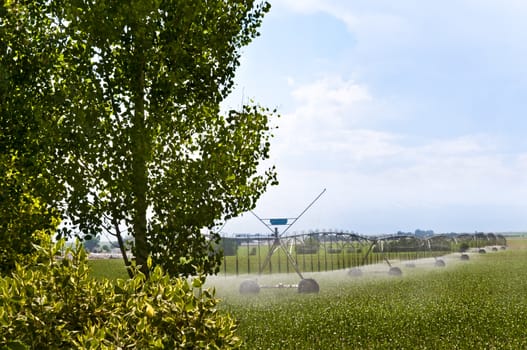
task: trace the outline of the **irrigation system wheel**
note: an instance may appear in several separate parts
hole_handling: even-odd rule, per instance
[[[356,278],[357,277],[361,277],[363,274],[362,270],[356,267],[352,268],[348,271],[348,276]]]
[[[398,267],[390,267],[388,274],[391,276],[402,276],[402,270]]]
[[[317,282],[313,279],[309,278],[305,279],[303,279],[299,282],[298,287],[298,292],[301,293],[318,293],[319,291],[319,286]]]
[[[445,267],[446,265],[445,261],[442,259],[438,259],[440,258],[436,259],[435,264],[436,267]]]
[[[258,294],[260,290],[260,286],[258,284],[255,280],[244,280],[240,285],[239,290],[240,294]]]

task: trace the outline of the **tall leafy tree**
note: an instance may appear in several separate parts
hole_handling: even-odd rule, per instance
[[[46,47],[52,62],[38,73],[48,77],[46,99],[31,102],[41,110],[47,111],[40,130],[52,141],[54,161],[50,169],[65,189],[62,234],[87,236],[98,235],[105,231],[115,235],[124,251],[124,234],[134,236],[134,257],[145,273],[147,256],[173,274],[189,275],[199,268],[206,272],[215,272],[220,259],[212,246],[218,235],[204,236],[203,229],[211,230],[221,222],[252,208],[267,186],[276,182],[274,167],[260,170],[258,165],[268,157],[272,132],[269,119],[274,113],[254,105],[245,105],[236,110],[220,113],[220,104],[231,91],[242,48],[258,35],[258,28],[270,5],[249,0],[148,0],[108,1],[86,0],[34,1],[17,14],[26,19],[30,41]],[[6,8],[23,8],[13,0]],[[27,55],[31,65],[40,55]]]
[[[30,3],[24,7],[16,3],[2,2],[0,9],[0,272],[7,273],[13,269],[16,261],[20,261],[33,252],[33,244],[39,242],[37,231],[47,231],[50,235],[56,230],[59,220],[57,203],[62,197],[63,189],[50,170],[54,151],[51,133],[45,137],[42,128],[45,124],[41,122],[51,116],[51,110],[42,108],[52,96],[49,75],[53,65],[52,55],[54,51],[38,38],[51,36],[50,25],[52,21],[40,12],[38,4]],[[39,22],[39,26],[32,26],[29,19]],[[34,16],[28,16],[32,11]]]

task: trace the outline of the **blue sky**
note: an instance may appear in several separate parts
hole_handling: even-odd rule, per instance
[[[272,121],[278,128],[273,139],[270,163],[277,166],[280,185],[269,189],[258,203],[255,213],[262,217],[296,217],[323,188],[328,190],[320,199],[290,230],[298,232],[313,229],[343,229],[365,234],[395,233],[400,230],[431,229],[436,232],[527,231],[527,104],[527,1],[448,0],[439,2],[400,0],[276,0],[263,23],[260,36],[244,50],[236,81],[236,89],[226,102],[225,107],[237,108],[243,99],[251,98],[265,106],[277,109],[281,117]],[[226,233],[265,232],[266,228],[249,213],[228,222],[222,231]]]

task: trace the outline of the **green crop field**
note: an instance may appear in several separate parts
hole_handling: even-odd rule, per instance
[[[387,276],[388,264],[378,264],[364,268],[364,277],[350,278],[345,270],[317,273],[307,272],[304,277],[316,278],[320,286],[320,294],[298,294],[294,288],[263,288],[257,295],[240,295],[237,288],[247,275],[209,277],[207,284],[216,288],[218,297],[222,299],[220,311],[231,313],[239,322],[238,335],[244,339],[245,349],[527,349],[527,240],[523,238],[508,238],[509,249],[485,254],[471,253],[468,261],[461,260],[458,252],[445,257],[446,268],[435,267],[433,258],[422,259],[412,268],[404,265],[403,261],[391,261],[396,266],[401,266],[403,277]],[[95,276],[126,277],[121,260],[91,261]],[[295,273],[255,276],[261,286],[272,286],[278,283],[297,284],[300,279]]]
[[[92,276],[96,278],[108,278],[114,280],[118,278],[127,278],[128,275],[125,269],[124,261],[121,259],[96,259],[88,261],[92,272]]]
[[[344,271],[310,275],[316,278],[321,288],[320,294],[311,295],[298,294],[294,289],[262,289],[258,295],[239,295],[236,289],[240,280],[217,277],[209,281],[216,286],[218,295],[223,298],[222,307],[239,319],[239,334],[245,341],[245,348],[250,349],[520,349],[527,348],[527,253],[524,240],[514,240],[510,242],[511,249],[487,254],[472,254],[469,261],[461,261],[456,254],[446,259],[446,268],[434,268],[431,262],[412,268],[403,268],[403,277],[388,276],[380,271],[374,271],[357,280],[347,276]],[[259,283],[273,283],[282,279],[289,284],[299,277],[285,276],[260,277]]]

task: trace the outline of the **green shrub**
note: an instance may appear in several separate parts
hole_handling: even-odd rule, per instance
[[[459,251],[462,252],[466,252],[468,251],[470,247],[468,243],[462,243],[460,246]]]
[[[136,268],[133,279],[119,279],[114,282],[91,278],[86,254],[79,242],[74,249],[67,248],[61,258],[57,258],[64,247],[64,241],[45,247],[36,247],[36,256],[33,262],[25,265],[18,265],[10,277],[0,278],[0,348],[17,349],[55,348],[116,349],[132,348],[141,349],[160,349],[201,348],[208,349],[239,348],[240,340],[235,334],[236,324],[231,317],[216,310],[217,300],[214,295],[214,291],[201,289],[205,279],[203,275],[192,280],[171,278],[158,267],[153,268],[148,280]]]

